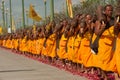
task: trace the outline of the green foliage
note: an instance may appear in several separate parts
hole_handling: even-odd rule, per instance
[[[88,13],[93,15],[94,14],[96,10],[99,5],[104,6],[107,4],[110,4],[114,6],[117,4],[117,0],[86,0],[83,2],[78,3],[80,4],[74,5],[73,6],[73,12],[74,16],[77,14],[83,14],[83,13],[87,14]],[[66,16],[66,12],[64,11],[60,11],[62,12],[56,13],[54,15],[54,21],[57,23],[66,18],[68,18]],[[47,23],[51,22],[50,21],[50,17],[47,17]]]

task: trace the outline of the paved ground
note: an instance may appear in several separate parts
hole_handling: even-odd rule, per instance
[[[61,70],[52,66],[44,64],[39,62],[25,57],[20,55],[14,54],[10,51],[0,48],[0,80],[87,80],[86,78],[75,75],[73,75],[70,73],[63,70]]]

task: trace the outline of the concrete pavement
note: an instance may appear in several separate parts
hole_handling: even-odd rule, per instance
[[[58,68],[45,64],[39,62],[25,57],[21,55],[15,54],[14,55],[11,51],[3,49],[4,48],[0,48],[0,80],[87,80],[86,78],[75,75],[72,74],[66,71],[58,69]]]

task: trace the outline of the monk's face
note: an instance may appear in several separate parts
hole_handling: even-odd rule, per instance
[[[63,22],[64,27],[65,26],[67,25],[67,21],[65,19]]]
[[[70,25],[67,25],[64,31],[65,34],[68,34],[70,30]]]
[[[71,27],[70,30],[70,35],[74,35],[74,31],[75,32],[73,27]]]
[[[113,7],[111,6],[107,6],[105,10],[105,14],[110,17],[112,16],[113,11]]]
[[[85,19],[87,24],[91,23],[92,17],[91,15],[86,15],[86,19]]]
[[[86,29],[87,24],[85,22],[81,22],[80,25],[80,31],[83,32],[84,32],[85,27]]]
[[[84,28],[82,27],[81,26],[80,31],[83,35],[84,31]]]

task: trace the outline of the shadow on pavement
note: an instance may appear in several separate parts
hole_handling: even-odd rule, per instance
[[[35,69],[24,69],[22,70],[8,70],[0,71],[0,73],[11,72],[16,72],[29,71],[35,71]]]

